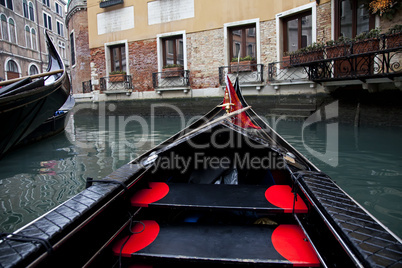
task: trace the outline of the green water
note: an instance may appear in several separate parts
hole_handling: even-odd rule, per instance
[[[111,105],[102,110],[87,104],[83,110],[81,105],[71,116],[64,133],[40,142],[12,152],[0,161],[0,231],[10,232],[23,226],[84,189],[86,177],[102,178],[129,161],[174,134],[196,117],[142,117],[133,115],[128,109],[116,109]],[[303,120],[280,120],[269,118],[267,120],[284,138],[322,170],[333,178],[343,189],[398,236],[402,238],[402,144],[400,140],[401,127],[355,127],[351,125],[336,123],[337,141],[336,154],[331,153],[328,159],[316,156],[326,155],[329,131],[328,124],[316,124],[305,127]]]

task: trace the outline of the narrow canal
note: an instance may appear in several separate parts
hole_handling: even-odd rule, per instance
[[[114,103],[78,104],[71,115],[65,132],[51,138],[11,152],[0,161],[0,232],[11,232],[23,226],[84,189],[86,177],[102,178],[129,161],[174,134],[209,109],[201,112],[194,112],[189,116],[187,111],[192,109],[191,104],[185,105],[180,109],[173,105],[161,103],[153,106],[133,107],[138,104],[127,102]],[[402,159],[401,126],[385,126],[363,125],[356,127],[351,123],[338,122],[336,111],[331,121],[320,122],[320,117],[311,117],[307,120],[293,119],[282,117],[270,117],[264,118],[275,130],[323,171],[330,175],[342,188],[397,235],[402,238]],[[169,116],[160,116],[157,110],[162,108],[170,110]],[[212,100],[206,107],[212,108],[216,103]]]

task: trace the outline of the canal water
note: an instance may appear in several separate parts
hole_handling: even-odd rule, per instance
[[[11,232],[23,226],[81,191],[85,188],[85,181],[87,177],[100,179],[177,132],[198,118],[203,112],[194,112],[190,117],[185,110],[170,104],[161,104],[134,109],[131,102],[118,103],[78,104],[71,115],[65,132],[40,142],[13,151],[0,160],[0,232]],[[264,118],[276,131],[324,172],[328,174],[350,195],[398,236],[402,238],[402,158],[401,127],[364,125],[357,127],[353,124],[336,121],[338,113],[330,114],[331,109],[323,109],[319,115],[305,120],[282,117],[270,117]],[[160,116],[156,111],[161,108],[170,109],[170,116]],[[327,111],[326,117],[331,121],[323,121],[321,115]]]

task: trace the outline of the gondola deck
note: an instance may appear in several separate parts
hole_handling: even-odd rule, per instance
[[[316,254],[299,226],[287,224],[277,226],[259,225],[200,225],[192,223],[173,225],[159,225],[156,221],[144,220],[134,226],[132,230],[137,233],[130,236],[126,243],[127,237],[123,238],[113,246],[114,254],[126,257],[132,257],[142,259],[165,259],[190,261],[195,260],[209,262],[229,263],[278,264],[286,265],[318,267],[320,263]]]
[[[307,206],[299,196],[296,197],[289,185],[273,185],[269,187],[263,185],[259,186],[255,185],[229,185],[172,183],[150,182],[148,187],[137,192],[131,199],[132,206],[146,207],[150,206],[190,208],[219,209],[228,208],[242,210],[258,210],[267,212],[284,213],[308,213]]]

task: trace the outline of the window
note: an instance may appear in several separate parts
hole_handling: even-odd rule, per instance
[[[57,26],[57,34],[63,37],[64,37],[64,30],[63,23],[62,23],[58,21],[56,22]]]
[[[50,8],[50,0],[42,0],[43,5],[45,5]]]
[[[9,41],[8,28],[7,19],[5,15],[3,14],[2,13],[0,17],[1,23],[1,27],[2,39],[8,41]]]
[[[305,12],[290,16],[283,19],[283,44],[284,52],[292,52],[312,44],[313,43],[312,32],[312,16],[311,11]]]
[[[39,70],[38,70],[37,66],[33,65],[31,65],[29,69],[29,75],[32,75],[39,74]]]
[[[70,47],[71,61],[71,65],[74,66],[76,62],[75,57],[75,47],[74,36],[74,32],[71,32],[70,35]]]
[[[29,26],[26,26],[25,29],[26,46],[28,48],[32,48],[31,43],[31,34]]]
[[[63,14],[62,7],[59,3],[55,2],[55,10],[58,15],[63,16]]]
[[[65,47],[65,43],[60,41],[58,42],[59,52],[60,54],[63,59],[67,58],[66,57]]]
[[[29,18],[28,5],[26,0],[23,0],[23,13],[25,18]]]
[[[14,20],[11,18],[9,18],[9,26],[10,42],[14,43],[12,44],[17,44],[16,33],[16,28]]]
[[[35,29],[32,28],[31,31],[32,47],[33,50],[37,50],[37,40],[36,33]]]
[[[7,75],[7,79],[11,79],[18,78],[19,76],[18,66],[14,60],[10,60],[7,62],[6,69]]]
[[[241,57],[251,56],[252,58],[256,58],[257,53],[256,48],[256,28],[255,24],[248,24],[250,25],[245,25],[228,28],[229,45],[229,51],[230,59],[234,58]]]
[[[125,48],[125,44],[120,44],[118,45],[114,45],[109,47],[110,52],[111,66],[111,72],[116,71],[126,71],[126,61]]]
[[[179,65],[184,66],[183,49],[183,36],[181,35],[177,35],[179,36],[174,36],[163,38],[162,39],[163,62],[163,66],[175,64]]]
[[[43,13],[44,27],[50,30],[52,30],[52,23],[51,16],[46,13]]]
[[[0,4],[12,10],[13,10],[13,0],[0,0]]]
[[[370,14],[369,10],[365,7],[365,0],[335,0],[335,35],[336,39],[342,36],[353,38],[363,32],[369,31],[375,27],[375,16]]]
[[[31,21],[35,21],[34,10],[33,3],[31,2],[29,2],[29,18]]]

